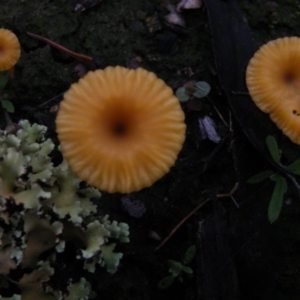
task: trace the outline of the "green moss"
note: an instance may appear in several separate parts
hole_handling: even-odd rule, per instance
[[[68,1],[53,1],[45,3],[36,0],[32,0],[22,3],[18,0],[13,0],[8,3],[0,4],[0,10],[6,10],[10,7],[16,22],[12,22],[12,18],[6,18],[0,26],[5,26],[15,31],[19,38],[23,49],[21,57],[15,69],[15,80],[9,83],[11,90],[9,98],[18,108],[43,102],[63,92],[69,88],[70,84],[78,80],[72,69],[78,62],[73,59],[26,35],[27,31],[42,35],[72,50],[99,59],[102,68],[108,65],[119,65],[126,66],[130,60],[138,55],[142,58],[141,66],[156,73],[160,77],[170,83],[178,79],[184,67],[192,67],[196,76],[203,78],[204,72],[207,68],[207,60],[211,58],[211,51],[207,47],[210,43],[209,31],[206,25],[206,14],[204,10],[186,11],[184,15],[186,22],[186,29],[173,27],[164,22],[164,17],[169,11],[159,9],[149,0],[117,1],[103,1],[98,5],[82,13],[74,11],[73,4]],[[157,18],[158,31],[150,32],[148,26],[148,20],[155,17]],[[18,95],[22,95],[22,102],[17,105],[19,101]]]

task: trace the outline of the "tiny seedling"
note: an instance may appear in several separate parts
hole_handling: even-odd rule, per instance
[[[3,94],[2,92],[6,85],[8,81],[9,77],[9,76],[8,72],[0,72],[0,102],[3,109],[10,113],[13,113],[14,111],[14,107],[11,101],[7,100],[8,95],[7,94]]]
[[[269,179],[275,182],[275,185],[268,208],[268,219],[271,224],[275,222],[279,216],[282,208],[283,200],[284,196],[287,191],[287,182],[285,178],[280,174],[271,170],[267,170],[263,172],[255,175],[248,179],[247,183],[252,184],[259,183],[267,179]],[[276,139],[272,136],[268,136],[266,139],[266,144],[272,158],[275,162],[287,171],[295,175],[300,175],[300,158],[287,166],[282,165],[280,160],[282,153],[278,146]]]
[[[201,98],[206,97],[209,93],[211,88],[209,84],[207,82],[203,81],[198,81],[200,82],[196,82],[193,87],[181,87],[176,90],[176,95],[181,102],[186,102],[193,96],[197,98]]]
[[[169,287],[170,286],[171,286],[175,279],[176,279],[181,282],[183,281],[183,275],[184,273],[187,277],[192,278],[193,276],[193,270],[189,267],[186,265],[190,264],[194,257],[196,253],[196,249],[195,245],[191,245],[187,250],[182,261],[178,262],[173,260],[168,260],[169,272],[172,275],[169,275],[163,278],[159,281],[158,286],[160,289],[164,289]]]

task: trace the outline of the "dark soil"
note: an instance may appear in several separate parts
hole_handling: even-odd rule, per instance
[[[66,282],[68,278],[87,277],[99,299],[141,300],[156,299],[242,300],[263,299],[291,300],[300,298],[300,203],[292,184],[288,190],[279,219],[271,225],[267,217],[267,210],[274,186],[273,182],[269,180],[257,185],[246,184],[248,178],[271,167],[267,161],[253,146],[244,133],[221,88],[212,47],[211,24],[204,4],[200,10],[183,11],[186,27],[167,23],[164,18],[169,12],[165,6],[166,1],[142,0],[103,0],[100,4],[82,12],[74,12],[77,1],[65,0],[12,0],[8,1],[0,0],[0,26],[12,30],[18,37],[22,46],[21,58],[15,68],[15,76],[4,89],[17,111],[10,116],[15,123],[24,118],[47,126],[49,136],[57,142],[54,123],[55,115],[49,112],[50,108],[61,101],[62,95],[78,77],[74,69],[78,61],[40,41],[26,35],[28,31],[48,38],[72,50],[95,58],[99,68],[118,65],[132,67],[137,56],[141,59],[139,66],[155,73],[175,90],[190,80],[207,81],[212,89],[208,97],[181,104],[186,116],[187,131],[185,143],[176,163],[169,173],[151,187],[129,195],[103,193],[99,203],[99,212],[110,215],[111,219],[128,223],[130,227],[130,243],[119,245],[117,249],[125,254],[117,272],[112,276],[99,266],[95,273],[87,273],[77,268],[66,269],[64,281],[59,276],[52,279],[56,286]],[[241,0],[238,4],[248,22],[257,47],[277,37],[297,35],[300,29],[300,4],[298,0],[258,1]],[[190,265],[194,272],[193,279],[183,276],[183,282],[175,281],[168,289],[158,289],[158,282],[169,274],[167,260],[181,261],[185,252],[192,244],[197,246],[196,257]],[[202,137],[199,127],[199,119],[207,115],[214,120],[221,141],[216,143]],[[183,218],[205,200],[206,204],[193,214],[159,250],[154,250],[162,242],[154,238],[153,234],[164,239]],[[285,160],[292,161],[296,152],[285,148]],[[1,110],[0,124],[4,129],[6,122]],[[225,196],[237,185],[234,195]],[[129,200],[137,205],[130,208]],[[266,124],[270,120],[265,116]]]

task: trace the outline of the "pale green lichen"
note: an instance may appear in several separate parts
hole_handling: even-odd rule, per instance
[[[8,297],[10,298],[0,296],[0,299],[3,300],[21,300],[21,296],[19,295],[13,295],[12,297]]]
[[[55,276],[55,260],[58,255],[64,255],[66,243],[72,243],[77,253],[73,260],[83,260],[84,271],[94,272],[97,266],[105,266],[109,273],[115,273],[123,254],[114,252],[116,240],[122,243],[129,242],[129,229],[127,224],[109,220],[109,216],[98,216],[97,211],[97,206],[91,199],[101,197],[100,191],[91,187],[81,188],[81,180],[73,174],[65,160],[57,166],[53,166],[51,155],[54,145],[52,141],[44,138],[46,127],[36,124],[32,125],[26,120],[19,123],[20,129],[13,135],[0,130],[0,275],[8,281],[13,281],[9,276],[11,270],[26,268],[32,270],[15,283],[22,292],[22,299],[91,299],[93,295],[91,285],[82,277],[79,282],[73,282],[71,273],[69,280],[70,284],[62,291],[56,289],[51,286],[51,275]],[[20,295],[16,294],[10,298],[4,299],[19,299]],[[114,243],[110,243],[110,239],[114,239]],[[39,260],[43,253],[43,261]]]
[[[64,299],[69,300],[78,299],[82,300],[86,300],[93,299],[95,296],[91,289],[91,285],[87,282],[85,278],[81,278],[79,282],[69,284],[68,288],[67,288],[69,293],[67,297]]]

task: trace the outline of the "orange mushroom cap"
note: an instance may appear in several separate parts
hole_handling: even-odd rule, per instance
[[[17,62],[19,60],[21,52],[21,49],[19,41],[15,34],[13,33],[9,30],[0,28],[0,71],[3,71],[11,69]]]
[[[81,179],[98,188],[110,192],[118,192],[127,193],[138,190],[151,185],[169,171],[170,167],[174,164],[185,138],[185,131],[184,114],[177,99],[173,94],[172,89],[153,73],[140,68],[133,70],[118,66],[90,72],[71,87],[65,94],[56,121],[58,135],[61,145],[61,149],[71,168]]]
[[[262,111],[269,114],[271,119],[283,132],[287,136],[295,143],[300,144],[300,38],[296,37],[286,37],[271,41],[261,47],[250,61],[247,67],[246,74],[246,83],[250,94],[254,102]]]

